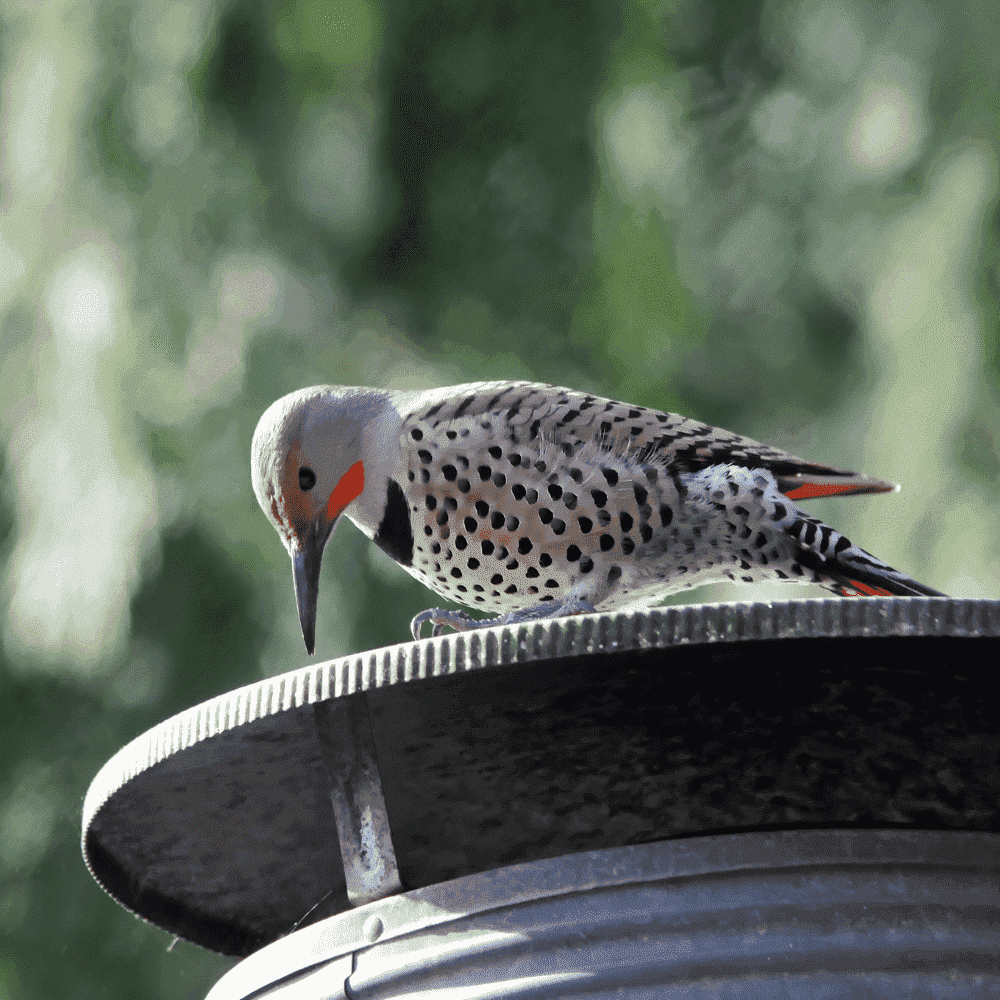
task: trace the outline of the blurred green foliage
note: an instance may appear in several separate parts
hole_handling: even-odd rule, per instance
[[[737,4],[690,0],[576,4],[285,0],[279,3],[62,0],[45,4],[1,2],[4,145],[0,159],[0,406],[5,434],[0,533],[7,596],[0,684],[5,760],[0,781],[0,998],[201,997],[229,964],[130,918],[91,882],[79,857],[79,808],[92,775],[124,743],[166,716],[232,687],[303,663],[287,559],[249,488],[248,447],[258,415],[280,394],[317,382],[420,387],[491,378],[537,378],[688,413],[822,460],[904,481],[900,496],[817,508],[873,551],[933,585],[963,596],[997,596],[998,511],[996,7],[897,0],[876,8],[845,0]],[[399,641],[431,596],[345,524],[325,558],[317,646],[322,657]]]

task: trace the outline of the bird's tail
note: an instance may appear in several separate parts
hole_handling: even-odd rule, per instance
[[[827,589],[843,597],[864,596],[948,596],[893,568],[841,536],[842,550],[825,559],[813,549],[802,549],[798,557],[802,564],[813,571],[816,582]]]
[[[841,596],[947,596],[895,569],[858,546],[833,529],[798,508],[790,512],[793,521],[786,530],[799,546],[796,559],[804,569],[811,571],[813,581]]]
[[[835,567],[827,588],[844,597],[861,596],[948,596],[882,563],[883,568],[872,568],[853,565],[849,567]]]

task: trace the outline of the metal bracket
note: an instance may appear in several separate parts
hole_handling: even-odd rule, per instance
[[[402,891],[377,761],[366,696],[358,694],[314,704],[314,719],[324,762],[330,779],[331,798],[345,874],[348,899],[352,906],[359,906]]]

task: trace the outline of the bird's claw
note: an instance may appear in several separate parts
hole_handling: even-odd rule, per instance
[[[443,636],[445,627],[450,627],[458,631],[465,631],[481,627],[484,623],[461,611],[438,608],[432,608],[419,613],[412,619],[410,627],[414,640],[419,640],[422,627],[425,622],[432,622],[431,637]]]
[[[469,631],[481,628],[513,624],[578,614],[594,613],[595,609],[589,601],[578,599],[539,604],[533,607],[511,612],[491,619],[477,619],[462,611],[437,608],[428,609],[416,615],[411,622],[411,630],[414,640],[419,640],[421,629],[424,623],[431,622],[433,626],[431,636],[436,637],[444,634],[444,629],[449,627],[457,631]]]

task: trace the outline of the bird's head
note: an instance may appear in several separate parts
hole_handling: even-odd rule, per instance
[[[369,389],[323,386],[293,392],[272,404],[260,419],[253,438],[251,467],[254,490],[261,508],[275,526],[292,559],[294,586],[303,638],[310,655],[314,649],[319,576],[323,551],[341,514],[365,492],[367,465],[372,465],[372,433],[387,405],[385,395]]]

